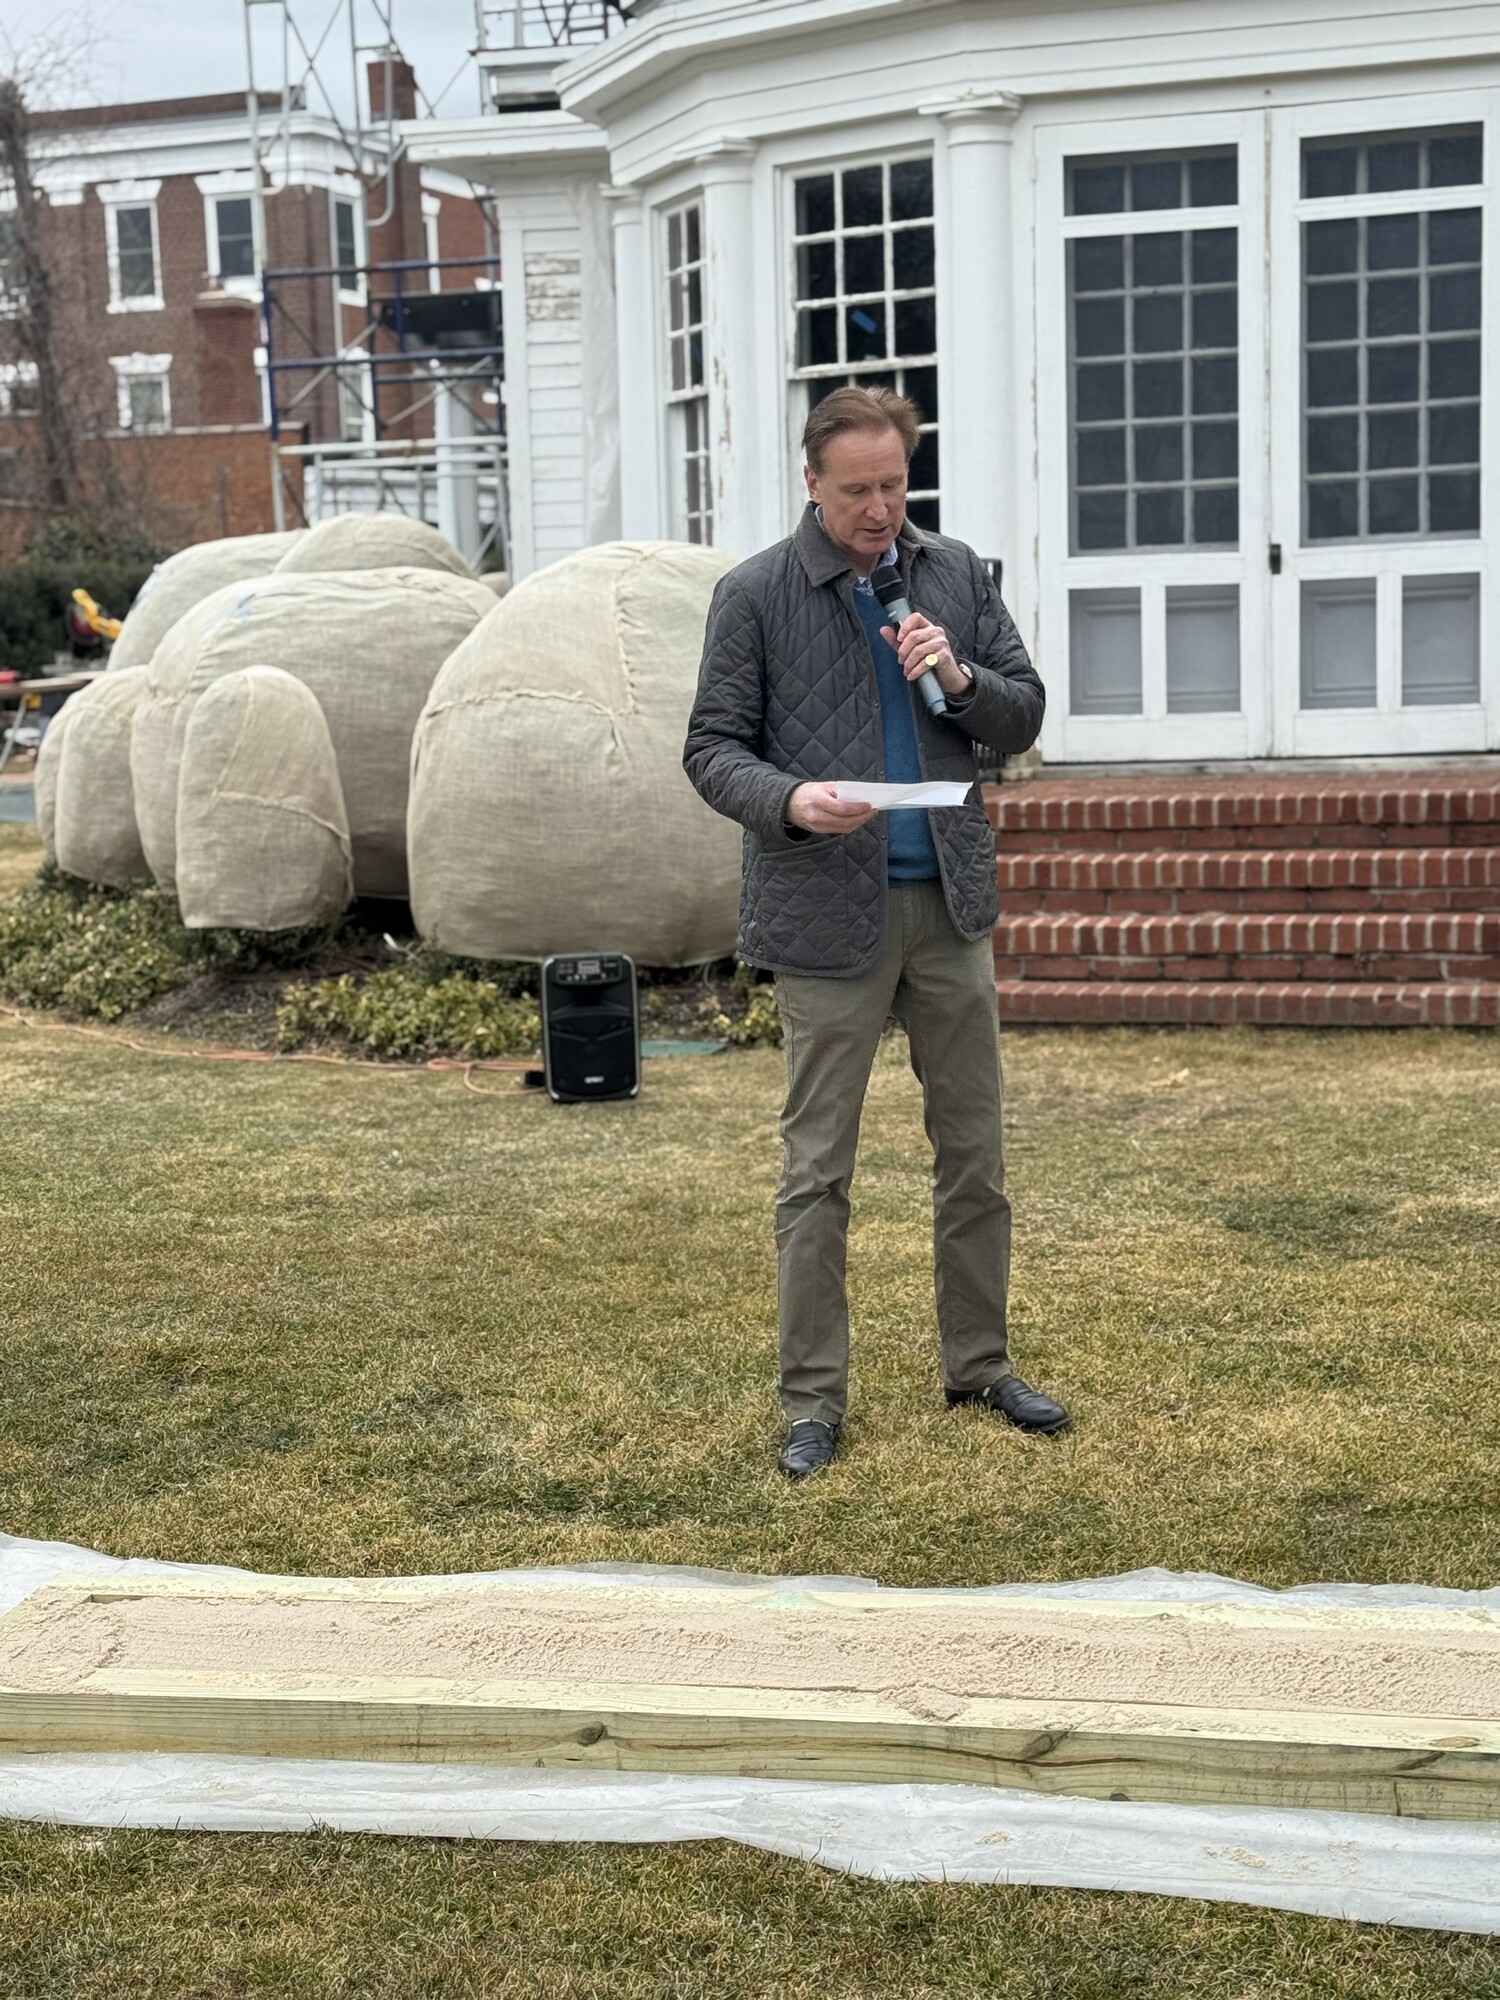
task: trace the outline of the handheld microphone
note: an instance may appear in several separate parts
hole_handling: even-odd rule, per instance
[[[899,569],[893,564],[882,564],[873,571],[871,582],[874,593],[884,609],[890,614],[892,624],[897,627],[913,613]],[[916,685],[928,713],[934,716],[945,715],[948,711],[946,699],[935,671],[929,669],[919,676]]]

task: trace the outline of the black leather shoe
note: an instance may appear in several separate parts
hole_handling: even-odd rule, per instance
[[[946,1391],[947,1401],[950,1406],[976,1403],[1001,1415],[1014,1426],[1028,1432],[1053,1435],[1068,1427],[1070,1419],[1067,1409],[1055,1400],[1032,1388],[1017,1376],[1007,1376],[990,1384],[982,1391]]]
[[[837,1426],[810,1419],[792,1421],[778,1460],[778,1468],[790,1478],[801,1479],[825,1468],[831,1463],[836,1451],[839,1431]]]

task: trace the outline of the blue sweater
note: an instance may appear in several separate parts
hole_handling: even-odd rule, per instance
[[[913,783],[922,779],[910,684],[905,680],[896,651],[881,635],[881,626],[891,621],[866,581],[858,579],[853,598],[868,637],[880,694],[886,782]],[[926,810],[904,809],[887,814],[889,879],[895,883],[937,879],[940,869]]]

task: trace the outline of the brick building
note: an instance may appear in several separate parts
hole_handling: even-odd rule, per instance
[[[382,281],[370,266],[486,257],[487,218],[466,184],[451,174],[397,160],[391,171],[368,134],[352,143],[332,118],[263,94],[259,102],[265,242],[255,209],[250,118],[243,92],[37,113],[28,150],[38,195],[40,246],[52,278],[59,353],[82,472],[89,497],[109,499],[168,544],[274,525],[261,273],[291,268],[321,275],[273,282],[279,359],[345,355],[348,367],[281,377],[291,442],[367,438],[374,418],[366,357],[386,339],[378,323]],[[36,519],[36,370],[22,356],[3,307],[5,272],[0,266],[0,553],[15,551]],[[408,289],[473,288],[478,267],[404,273]],[[415,115],[415,84],[408,64],[392,64],[393,108],[400,118]],[[369,78],[372,124],[384,115],[385,64],[376,62]],[[293,461],[286,510],[295,522],[300,498]],[[403,418],[386,410],[386,429],[401,430]]]

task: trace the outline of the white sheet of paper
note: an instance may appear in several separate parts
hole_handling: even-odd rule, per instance
[[[850,781],[837,781],[837,796],[842,801],[868,803],[881,810],[949,808],[961,805],[967,797],[970,787],[959,781],[933,781],[903,784]]]

